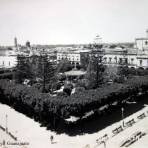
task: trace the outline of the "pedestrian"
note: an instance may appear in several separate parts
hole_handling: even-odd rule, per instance
[[[53,140],[54,138],[52,134],[50,137],[51,144],[53,144]]]

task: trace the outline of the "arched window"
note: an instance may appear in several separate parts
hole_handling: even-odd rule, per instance
[[[111,63],[112,62],[112,58],[110,56],[109,58],[109,62]]]
[[[104,57],[104,61],[106,64],[107,60],[107,57]]]

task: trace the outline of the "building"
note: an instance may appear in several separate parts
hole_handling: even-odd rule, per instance
[[[119,48],[116,48],[112,49],[105,49],[104,55],[103,58],[103,63],[107,65],[113,65],[117,66],[122,65],[127,65],[129,67],[135,67],[136,69],[137,65],[137,50],[135,49],[130,49],[130,48],[128,49],[124,48],[126,49]]]
[[[7,50],[3,52],[5,53],[4,54],[0,54],[0,68],[7,68],[5,69],[14,68],[17,64],[17,57],[15,53],[14,55],[14,52]]]
[[[136,37],[135,42],[133,47],[120,47],[122,46],[111,48],[107,47],[102,50],[104,51],[103,62],[104,64],[109,65],[121,66],[121,65],[125,66],[125,65],[129,67],[140,68],[148,68],[148,30],[147,33],[147,37],[137,38]]]
[[[73,50],[67,51],[69,50],[65,51],[61,51],[57,52],[57,63],[58,63],[62,60],[66,59],[71,62],[71,64],[77,65],[81,65],[82,56],[84,55],[88,55],[89,54],[91,50],[86,49],[88,50],[80,50],[76,49],[78,50]]]
[[[92,49],[70,50],[57,52],[57,60],[58,62],[64,59],[70,60],[69,61],[73,64],[82,64],[82,61],[84,57],[92,56],[93,53],[93,56],[97,55],[96,57],[100,58],[101,56],[101,62],[106,65],[119,66],[125,66],[137,68],[141,67],[142,68],[148,68],[148,38],[144,37],[146,38],[137,38],[135,39],[135,43],[133,47],[125,47],[121,46],[113,47],[104,46],[101,50],[99,49]],[[99,59],[98,60],[99,62]]]
[[[143,51],[148,50],[148,38],[136,38],[135,41],[135,48],[136,48]]]
[[[15,67],[17,63],[17,61],[16,57],[12,56],[1,56],[0,59],[0,68],[9,68],[7,69]]]

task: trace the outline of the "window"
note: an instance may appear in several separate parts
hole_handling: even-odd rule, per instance
[[[122,64],[122,58],[119,58],[119,64]]]
[[[128,59],[126,57],[125,59],[125,64],[129,63],[128,62]]]
[[[109,57],[109,61],[111,64],[112,59],[113,58]]]
[[[131,64],[133,64],[134,60],[135,59],[131,58]]]
[[[107,57],[105,57],[104,60],[105,64],[107,61]]]
[[[116,56],[114,57],[115,63],[117,63],[117,57]]]
[[[145,45],[148,45],[148,41],[145,41]]]
[[[140,66],[142,66],[143,61],[141,59],[140,62]]]

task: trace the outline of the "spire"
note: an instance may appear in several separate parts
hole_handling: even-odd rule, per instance
[[[17,38],[15,36],[14,41],[14,45],[17,49],[18,43],[17,42]]]

